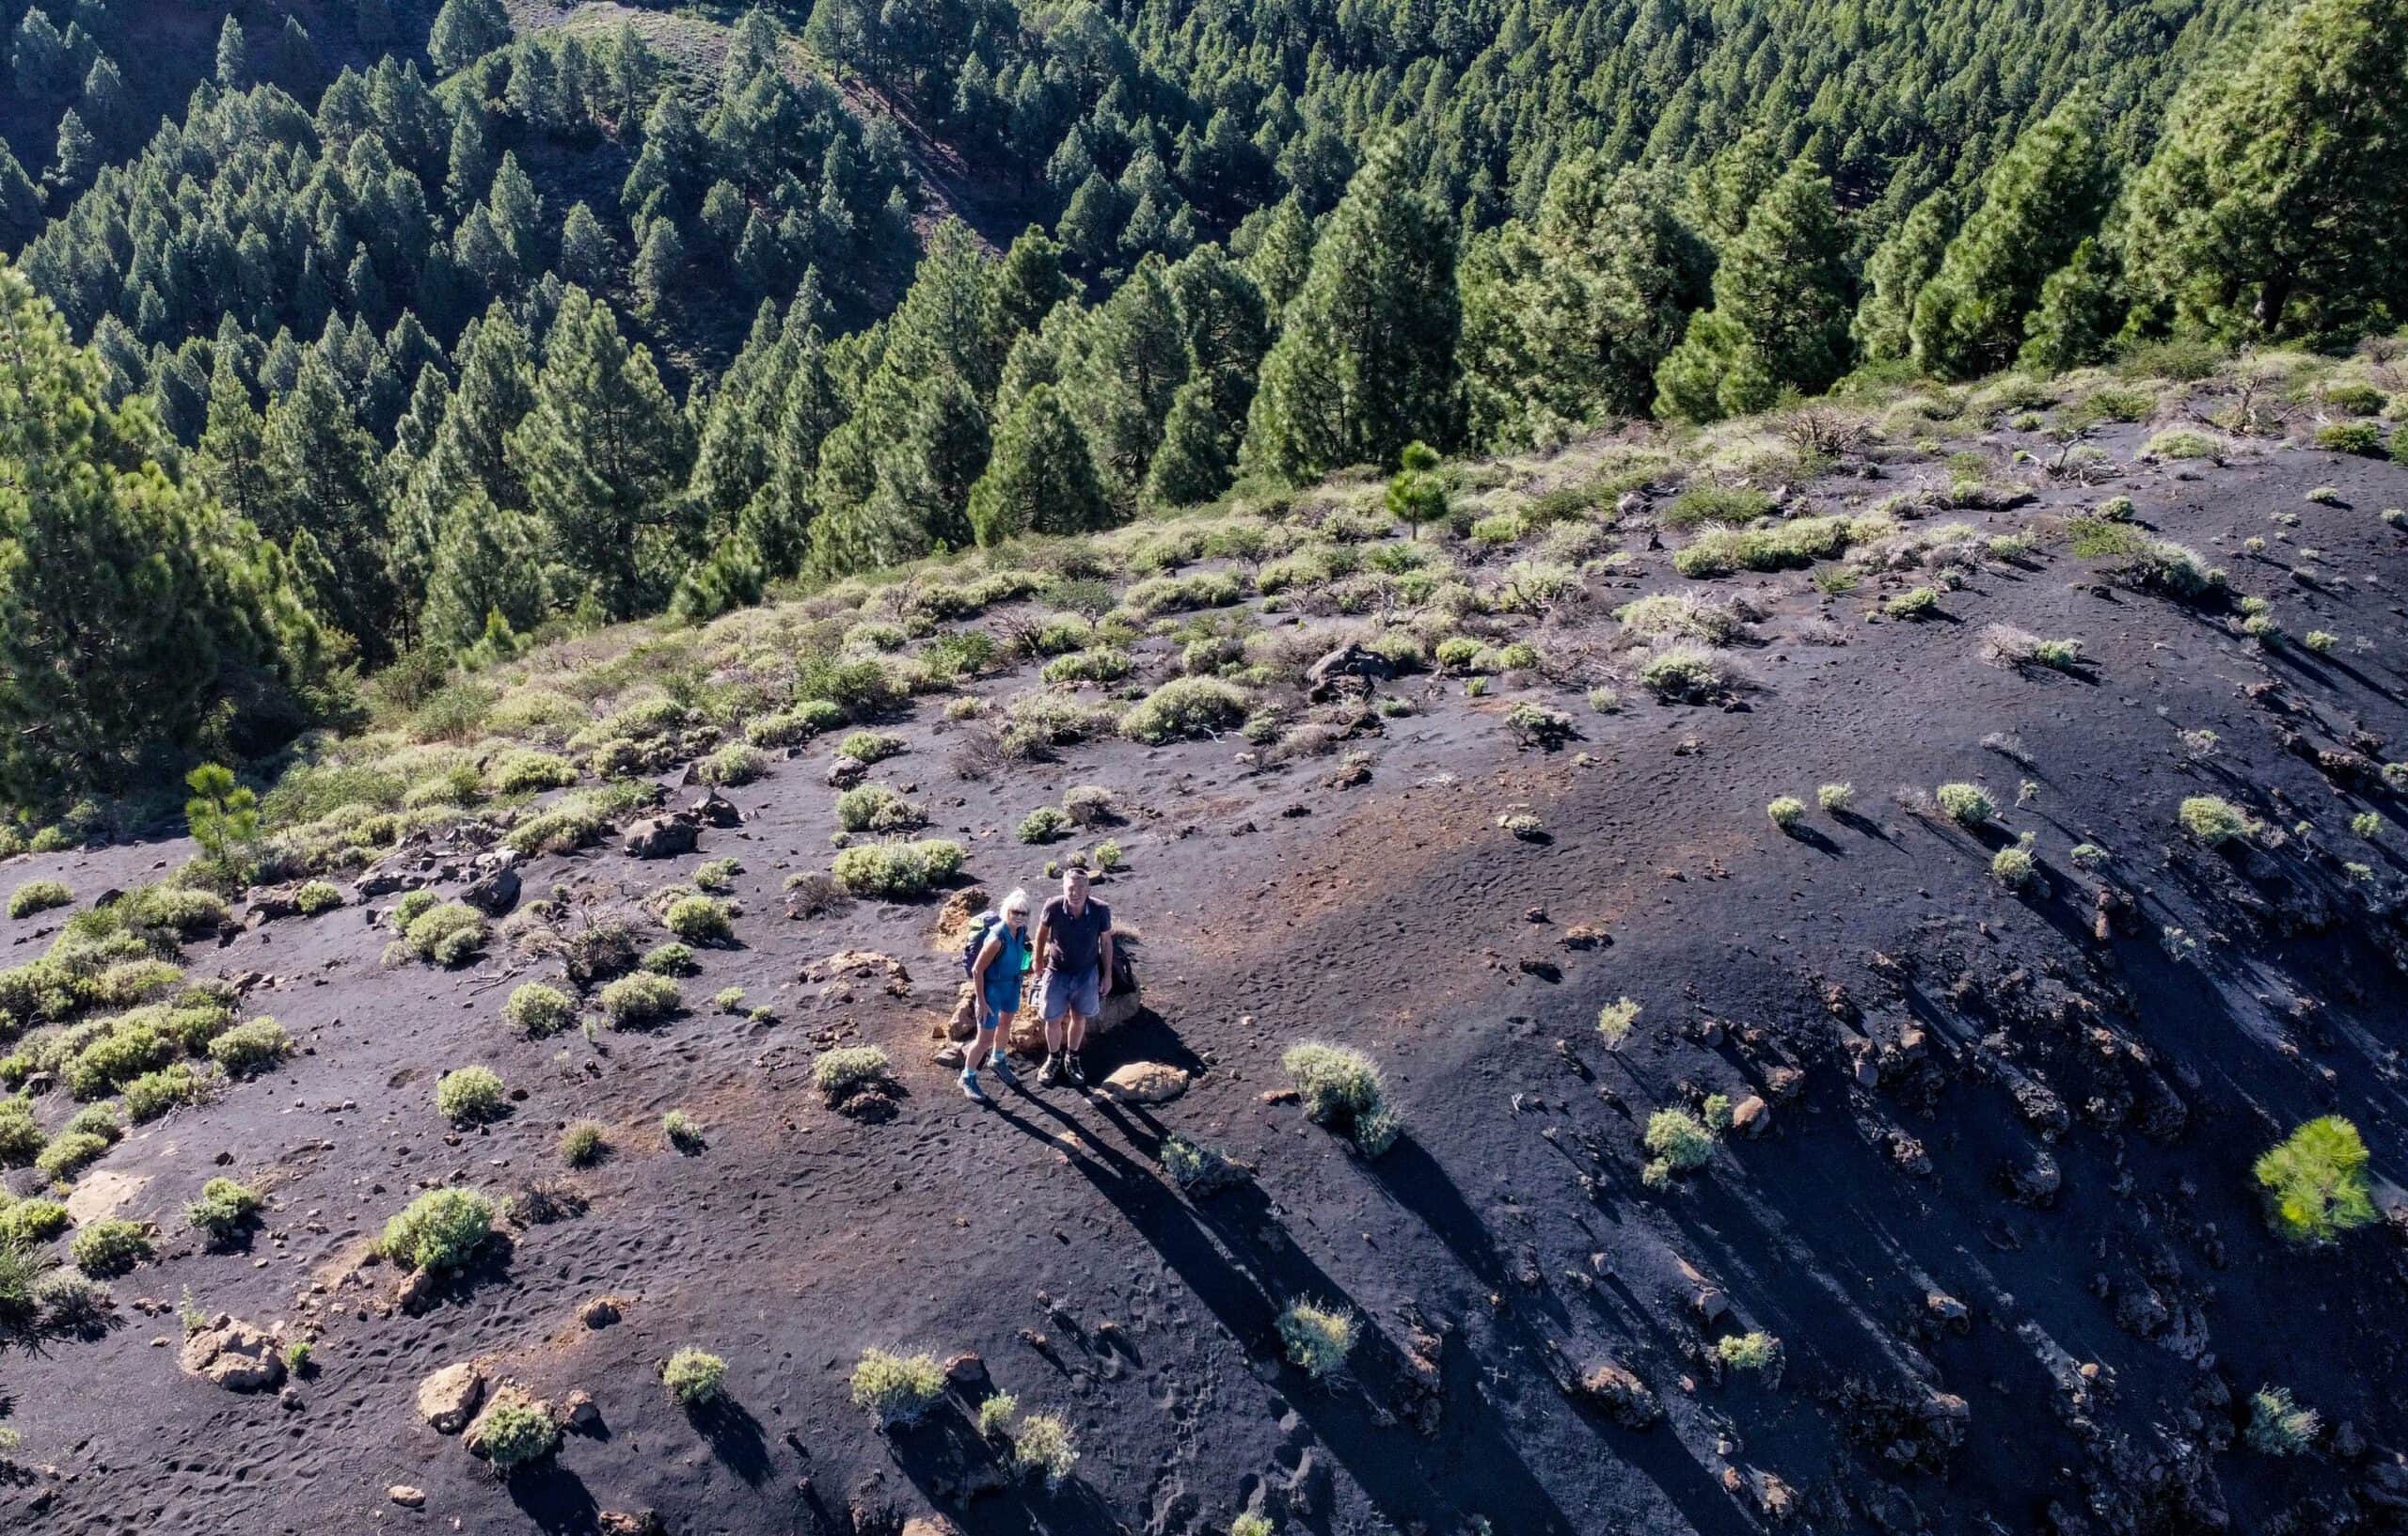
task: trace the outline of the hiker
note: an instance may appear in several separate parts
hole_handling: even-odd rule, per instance
[[[1039,913],[1035,947],[1043,966],[1038,990],[1047,1056],[1038,1076],[1039,1085],[1054,1086],[1066,1081],[1083,1090],[1087,1085],[1080,1056],[1087,1029],[1112,988],[1113,945],[1109,908],[1089,898],[1087,871],[1074,866],[1064,871],[1061,895],[1048,900]]]
[[[975,1036],[966,1050],[959,1083],[964,1096],[978,1103],[990,1102],[977,1079],[981,1065],[990,1065],[996,1077],[1007,1088],[1018,1085],[1006,1055],[1008,1034],[1021,1006],[1022,984],[1031,951],[1027,927],[1031,900],[1025,890],[1014,889],[1003,901],[998,913],[982,916],[974,923],[965,963],[973,985]]]

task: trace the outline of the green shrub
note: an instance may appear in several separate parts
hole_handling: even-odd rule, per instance
[[[1215,1148],[1175,1132],[1162,1142],[1159,1156],[1165,1175],[1175,1187],[1190,1196],[1198,1198],[1243,1182],[1247,1176],[1244,1168]]]
[[[340,889],[330,881],[323,879],[310,879],[295,889],[293,899],[297,911],[304,916],[314,916],[343,906],[343,897]]]
[[[2250,1447],[2260,1453],[2276,1456],[2299,1455],[2310,1449],[2321,1428],[2321,1416],[2312,1409],[2298,1405],[2288,1388],[2269,1386],[2251,1395],[2251,1417],[2244,1435]]]
[[[1952,782],[1939,786],[1935,793],[1935,800],[1943,814],[1961,825],[1977,828],[1988,824],[1995,816],[1997,807],[1991,796],[1981,785],[1961,782]]]
[[[902,900],[922,895],[958,873],[966,856],[959,843],[943,839],[927,839],[914,841],[864,845],[841,850],[831,870],[839,889],[847,895],[866,899]]]
[[[2386,451],[2384,430],[2380,423],[2368,420],[2350,420],[2327,423],[2315,430],[2314,440],[2319,449],[2368,457],[2384,457]]]
[[[1687,529],[1702,523],[1746,524],[1771,514],[1774,503],[1769,494],[1752,488],[1701,485],[1685,491],[1669,504],[1659,519],[1667,529]]]
[[[1113,683],[1127,677],[1134,669],[1134,662],[1125,651],[1109,647],[1100,647],[1056,657],[1047,661],[1039,673],[1044,682],[1051,684],[1070,682]]]
[[[1626,996],[1601,1006],[1597,1019],[1597,1026],[1600,1037],[1608,1049],[1617,1049],[1627,1040],[1641,1011],[1641,1005]]]
[[[860,833],[891,833],[913,830],[925,824],[925,812],[885,784],[865,784],[846,791],[836,800],[838,824],[847,831]]]
[[[897,736],[866,730],[849,733],[835,749],[836,754],[855,760],[866,766],[876,764],[903,751],[905,745]]]
[[[1053,806],[1044,806],[1032,811],[1020,824],[1017,830],[1018,840],[1025,844],[1041,845],[1056,841],[1067,835],[1071,823],[1070,817],[1062,811]]]
[[[15,889],[9,899],[8,911],[10,917],[19,919],[71,904],[74,898],[69,887],[57,879],[44,879],[25,882]]]
[[[81,1171],[108,1151],[113,1144],[110,1139],[92,1132],[63,1132],[47,1142],[34,1160],[34,1165],[42,1176],[54,1183],[63,1183],[72,1180]]]
[[[23,1096],[0,1097],[0,1168],[29,1165],[43,1148],[46,1137],[34,1115],[31,1101]]]
[[[673,941],[661,943],[645,952],[640,962],[641,970],[661,976],[683,976],[698,974],[700,966],[691,948],[684,942]]]
[[[394,930],[405,933],[411,924],[436,908],[439,904],[440,897],[432,890],[421,888],[404,893],[389,916]]]
[[[704,1149],[706,1144],[701,1126],[683,1109],[673,1109],[664,1115],[661,1122],[663,1134],[672,1146],[683,1153],[692,1155]]]
[[[1011,1420],[1018,1413],[1019,1400],[1015,1394],[998,1391],[991,1393],[978,1403],[976,1420],[981,1435],[992,1439],[1007,1434]]]
[[[444,1073],[436,1086],[436,1103],[439,1114],[455,1126],[468,1126],[485,1123],[502,1116],[507,1111],[507,1092],[500,1077],[482,1065],[471,1065]]]
[[[1653,1112],[1643,1133],[1642,1144],[1665,1173],[1679,1173],[1702,1166],[1711,1159],[1715,1145],[1714,1135],[1703,1121],[1685,1108],[1670,1107]]]
[[[404,940],[420,958],[447,968],[455,968],[474,961],[486,942],[488,931],[484,917],[464,903],[453,902],[433,906],[407,923]]]
[[[1284,1308],[1275,1324],[1290,1360],[1316,1380],[1326,1379],[1343,1366],[1355,1342],[1357,1323],[1352,1312],[1341,1306],[1325,1306],[1309,1302],[1296,1302]]]
[[[682,1009],[682,998],[676,983],[665,977],[646,972],[623,976],[603,987],[595,999],[605,1018],[614,1028],[628,1029],[650,1025],[670,1018]]]
[[[483,1453],[497,1472],[505,1476],[519,1467],[551,1457],[558,1449],[562,1430],[548,1407],[514,1386],[505,1386],[499,1388],[469,1429],[470,1450]]]
[[[1758,1371],[1767,1370],[1779,1359],[1781,1348],[1779,1339],[1766,1331],[1752,1331],[1720,1338],[1715,1341],[1715,1354],[1721,1364],[1732,1369]]]
[[[566,992],[544,983],[530,982],[514,989],[502,1008],[503,1020],[519,1034],[531,1038],[543,1038],[559,1033],[576,1022],[577,1004]]]
[[[1369,1056],[1350,1047],[1307,1040],[1290,1047],[1280,1060],[1295,1085],[1307,1117],[1349,1137],[1367,1156],[1377,1157],[1391,1146],[1402,1126],[1386,1100],[1383,1076]]]
[[[128,1118],[137,1123],[148,1122],[181,1105],[200,1101],[208,1096],[211,1084],[181,1061],[159,1070],[146,1073],[124,1084],[120,1092]]]
[[[1656,651],[1640,667],[1639,681],[1664,701],[1693,701],[1710,694],[1722,686],[1724,678],[1720,664],[1710,652],[1693,645],[1677,644]]]
[[[1120,717],[1117,728],[1127,737],[1151,745],[1212,736],[1242,723],[1249,708],[1246,692],[1217,678],[1181,677],[1167,682]]]
[[[2331,632],[2321,630],[2308,631],[2302,639],[2303,645],[2314,654],[2323,655],[2331,653],[2338,644],[2340,639]]]
[[[2031,885],[2036,876],[2036,862],[2027,848],[2020,846],[2011,846],[1998,850],[1991,861],[1990,873],[1999,883],[2010,890],[2020,891]]]
[[[567,759],[544,751],[514,750],[503,752],[488,769],[488,779],[497,794],[509,795],[534,793],[573,784],[578,777],[578,770]]]
[[[1823,811],[1836,816],[1848,810],[1853,803],[1854,794],[1852,784],[1845,782],[1823,783],[1817,789],[1817,801]]]
[[[818,1053],[813,1065],[814,1083],[827,1103],[835,1104],[868,1084],[884,1078],[890,1070],[890,1060],[882,1050],[874,1046],[837,1047]]]
[[[1055,1488],[1067,1478],[1079,1457],[1069,1423],[1057,1415],[1033,1414],[1022,1419],[1013,1433],[1014,1465],[1022,1473],[1039,1476],[1048,1490]]]
[[[1883,606],[1883,613],[1892,619],[1919,620],[1937,613],[1942,594],[1938,587],[1919,586],[1891,597]]]
[[[705,784],[721,787],[733,787],[752,783],[767,771],[768,759],[760,750],[747,743],[732,743],[718,750],[696,764],[696,776]]]
[[[2308,1120],[2258,1160],[2252,1172],[2269,1202],[2270,1217],[2278,1233],[2295,1242],[2319,1243],[2330,1242],[2342,1231],[2369,1224],[2379,1217],[2369,1191],[2367,1148],[2353,1122],[2336,1115]]]
[[[691,1410],[708,1405],[722,1396],[727,1369],[725,1361],[720,1356],[691,1348],[681,1348],[669,1358],[663,1368],[663,1381],[672,1398],[682,1407]]]
[[[71,1224],[71,1215],[62,1202],[40,1196],[32,1196],[0,1206],[0,1244],[14,1243],[28,1246],[48,1243],[67,1231]]]
[[[599,1162],[610,1150],[607,1127],[594,1119],[580,1119],[573,1122],[563,1130],[557,1145],[557,1152],[562,1162],[572,1167],[585,1167]]]
[[[1767,804],[1766,811],[1768,817],[1776,828],[1785,832],[1794,830],[1803,819],[1808,809],[1803,801],[1786,795],[1776,798]]]
[[[378,1246],[385,1258],[407,1270],[442,1270],[461,1267],[492,1231],[492,1203],[480,1192],[448,1185],[423,1194],[388,1221]]]
[[[272,1017],[261,1016],[224,1031],[209,1042],[208,1054],[230,1077],[247,1077],[278,1064],[290,1055],[294,1046],[287,1031]]]
[[[175,1047],[148,1023],[119,1021],[78,1051],[65,1065],[61,1075],[65,1085],[79,1101],[103,1097],[142,1073],[159,1067],[172,1058]]]
[[[93,1278],[104,1279],[127,1274],[138,1263],[152,1257],[154,1249],[150,1229],[142,1223],[120,1219],[102,1219],[82,1226],[70,1245],[70,1257],[78,1269]]]
[[[1231,1520],[1228,1529],[1228,1536],[1275,1536],[1277,1528],[1270,1517],[1259,1512],[1247,1511],[1237,1515]]]
[[[863,1351],[850,1380],[853,1403],[871,1412],[881,1425],[891,1427],[914,1423],[940,1400],[945,1389],[944,1367],[931,1354],[924,1353],[906,1356],[873,1348]]]
[[[732,919],[728,906],[716,898],[697,894],[681,896],[672,902],[662,916],[664,925],[689,943],[701,944],[725,943],[733,940]]]
[[[229,1178],[215,1177],[205,1182],[199,1198],[187,1205],[185,1213],[189,1225],[214,1242],[226,1243],[254,1222],[263,1203],[259,1193]]]
[[[2224,799],[2212,796],[2188,797],[2181,801],[2178,814],[2180,824],[2193,838],[2213,846],[2246,838],[2253,830],[2253,823],[2245,814]]]

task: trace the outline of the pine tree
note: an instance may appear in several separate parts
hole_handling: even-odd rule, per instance
[[[512,30],[509,17],[499,0],[444,0],[435,18],[428,42],[429,55],[437,69],[447,74],[463,69],[480,57],[509,43]]]
[[[645,231],[632,273],[632,279],[642,308],[647,315],[658,315],[669,306],[670,298],[683,277],[687,262],[685,247],[671,218],[654,218]]]
[[[1313,225],[1300,199],[1292,195],[1274,208],[1246,262],[1248,271],[1263,292],[1275,318],[1302,289],[1308,274],[1315,237]]]
[[[2122,323],[2124,309],[2118,272],[2096,238],[2085,238],[2064,265],[2046,279],[2026,325],[2027,337],[2018,356],[2019,367],[2046,376],[2106,360],[2113,338]]]
[[[596,291],[607,285],[616,261],[616,250],[597,217],[584,201],[572,204],[562,224],[560,270],[568,282]]]
[[[0,246],[17,249],[40,230],[43,221],[43,196],[6,144],[0,142]]]
[[[1818,393],[1840,375],[1847,362],[1847,277],[1843,261],[1845,243],[1829,181],[1803,156],[1790,165],[1758,204],[1734,245],[1723,253],[1712,282],[1713,307],[1693,315],[1683,340],[1657,371],[1657,413],[1706,420],[1768,408],[1786,388]]]
[[[66,191],[78,190],[87,183],[102,164],[100,148],[77,109],[70,108],[61,118],[56,132],[55,159],[45,178],[53,185]]]
[[[1400,470],[1387,482],[1384,502],[1390,515],[1407,525],[1417,542],[1420,526],[1445,517],[1448,509],[1445,483],[1434,473],[1441,462],[1438,454],[1425,444],[1417,441],[1407,445],[1400,457]]]
[[[322,348],[310,348],[290,390],[271,403],[263,420],[261,458],[267,497],[262,530],[282,539],[305,532],[315,542],[332,576],[329,581],[313,584],[313,604],[356,642],[363,657],[378,661],[390,656],[402,628],[401,594],[392,576],[379,457],[374,441],[357,422],[350,401]]]
[[[526,483],[528,508],[546,528],[548,543],[570,568],[590,581],[605,613],[623,618],[657,607],[691,556],[692,527],[683,491],[692,453],[689,425],[661,383],[648,349],[629,346],[608,305],[573,287],[566,291],[546,340],[531,410],[507,437],[508,460]]]
[[[2408,311],[2408,8],[2403,0],[2308,0],[2274,24],[2240,66],[2194,80],[2178,97],[2156,153],[2132,187],[2122,243],[2136,329],[2180,327],[2232,340],[2292,337],[2340,339],[2365,326],[2396,326]]]
[[[237,19],[230,12],[220,29],[214,58],[214,78],[219,87],[230,91],[238,91],[247,87],[250,74],[247,45],[244,30]]]
[[[540,625],[547,611],[541,526],[525,513],[496,508],[480,488],[472,487],[450,508],[434,553],[421,621],[421,635],[427,643],[464,649],[477,642],[486,630],[489,615],[498,614],[514,632],[528,632]]]
[[[991,283],[992,328],[997,337],[1013,338],[1038,325],[1058,303],[1073,295],[1074,288],[1062,267],[1066,246],[1045,235],[1039,228],[1032,224],[1015,240],[993,273]]]
[[[1386,461],[1416,438],[1443,441],[1452,438],[1453,364],[1460,322],[1453,230],[1447,215],[1409,183],[1399,138],[1392,136],[1373,151],[1338,206],[1313,251],[1309,276],[1287,311],[1281,335],[1264,360],[1243,451],[1245,464],[1293,482],[1348,464]]]
[[[264,467],[264,420],[254,406],[249,387],[243,379],[232,349],[220,347],[211,380],[204,427],[193,467],[200,483],[230,511],[257,525],[267,522],[273,491]]]
[[[969,498],[969,515],[980,546],[992,546],[1029,531],[1054,534],[1078,533],[1107,526],[1112,513],[1084,438],[1052,387],[1039,384],[1023,395],[997,431],[993,454]]]
[[[1211,379],[1198,375],[1180,387],[1174,396],[1164,427],[1162,440],[1149,465],[1143,499],[1148,506],[1171,507],[1193,505],[1211,500],[1228,488],[1234,475],[1237,456],[1233,434],[1215,404]]]
[[[1188,353],[1180,313],[1165,278],[1166,266],[1159,255],[1149,255],[1081,327],[1075,361],[1067,369],[1061,387],[1061,404],[1077,424],[1094,458],[1094,467],[1113,506],[1124,514],[1134,511],[1174,394],[1189,374]]]
[[[19,803],[36,804],[88,788],[121,788],[136,753],[190,743],[223,700],[233,730],[269,747],[261,730],[278,710],[297,720],[291,692],[312,682],[324,659],[318,628],[293,591],[280,562],[252,530],[162,467],[174,457],[143,403],[115,408],[103,398],[100,370],[89,353],[74,350],[57,315],[17,270],[0,262],[0,395],[24,407],[0,412],[0,788]]]
[[[1950,241],[1952,216],[1949,196],[1943,191],[1925,198],[1875,250],[1864,270],[1868,289],[1852,324],[1852,335],[1860,355],[1869,362],[1895,361],[1911,356],[1910,328],[1917,296],[1938,269]]]
[[[2099,139],[2098,112],[2086,96],[2077,95],[2022,135],[1985,180],[1983,201],[1948,246],[1939,268],[1916,296],[1910,330],[1914,359],[1923,370],[1946,379],[1970,377],[2006,366],[2023,337],[2025,317],[2038,300],[2041,284],[2096,228],[2110,186]]]
[[[275,82],[294,96],[305,100],[314,95],[324,75],[324,67],[315,44],[297,16],[288,13],[277,39],[270,72]]]

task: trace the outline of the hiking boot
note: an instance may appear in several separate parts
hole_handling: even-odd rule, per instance
[[[965,1070],[959,1076],[959,1085],[964,1097],[976,1103],[987,1104],[992,1102],[980,1085],[976,1070]]]
[[[1019,1087],[1019,1080],[999,1047],[991,1052],[987,1062],[987,1067],[1006,1088]]]
[[[1075,1088],[1083,1090],[1088,1085],[1078,1053],[1068,1053],[1064,1058],[1063,1077]]]
[[[1049,1054],[1040,1068],[1038,1078],[1038,1086],[1053,1087],[1060,1085],[1064,1079],[1063,1058],[1059,1055]]]

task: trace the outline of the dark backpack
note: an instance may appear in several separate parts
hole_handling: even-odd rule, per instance
[[[989,939],[1003,921],[1000,913],[989,911],[974,919],[964,940],[960,957],[964,976],[974,975],[976,960]]]

